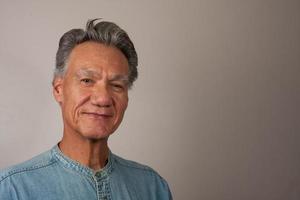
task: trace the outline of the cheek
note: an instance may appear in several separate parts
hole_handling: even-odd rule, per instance
[[[70,111],[70,110],[74,112],[82,105],[88,100],[90,95],[89,94],[87,91],[81,91],[76,89],[67,90],[70,91],[64,95],[64,103],[66,108]]]
[[[119,111],[122,113],[124,113],[127,108],[128,104],[128,97],[126,96],[127,97],[123,97],[119,99]]]
[[[125,107],[123,107],[124,111],[127,109],[128,103],[128,99],[127,99],[123,106]]]

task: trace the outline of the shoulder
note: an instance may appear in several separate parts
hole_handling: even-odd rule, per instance
[[[19,164],[0,170],[0,184],[8,178],[13,176],[16,175],[42,168],[46,167],[54,163],[55,161],[56,160],[52,159],[51,152],[50,150],[36,156],[31,159]]]
[[[146,165],[133,161],[125,159],[113,154],[114,170],[116,171],[116,175],[118,176],[117,180],[118,184],[123,183],[128,186],[125,187],[129,188],[134,185],[133,191],[139,194],[144,194],[144,196],[153,197],[150,199],[156,199],[157,196],[160,199],[172,199],[172,197],[167,181],[156,171],[152,168]],[[122,188],[122,184],[118,186]],[[153,196],[155,193],[156,197]]]
[[[156,171],[153,168],[143,164],[130,160],[128,160],[114,154],[113,153],[114,164],[117,169],[118,167],[122,174],[130,174],[131,177],[138,177],[140,180],[141,178],[144,180],[148,179],[156,182],[160,182],[163,184],[167,185],[167,183],[165,179]]]
[[[155,175],[159,175],[158,174],[155,170],[148,166],[131,160],[128,160],[114,154],[113,155],[114,163],[119,166],[125,168],[127,168],[129,170],[145,172],[152,173]]]

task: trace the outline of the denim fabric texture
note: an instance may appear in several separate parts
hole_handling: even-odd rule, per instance
[[[172,198],[167,182],[156,172],[149,167],[119,157],[110,152],[107,165],[100,171],[96,172],[65,156],[56,145],[50,150],[28,161],[1,171],[0,174],[0,200],[168,200]]]

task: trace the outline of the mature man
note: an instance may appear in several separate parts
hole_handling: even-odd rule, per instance
[[[137,56],[134,46],[126,32],[113,23],[101,21],[95,24],[95,19],[87,22],[86,30],[78,29],[73,29],[65,33],[60,40],[56,58],[56,67],[53,82],[53,95],[61,107],[64,127],[62,140],[50,150],[26,162],[2,171],[0,175],[0,200],[91,200],[110,199],[115,200],[140,199],[172,199],[168,186],[165,180],[149,167],[123,159],[113,154],[108,147],[107,141],[109,137],[117,128],[121,122],[128,103],[128,91],[137,77]]]

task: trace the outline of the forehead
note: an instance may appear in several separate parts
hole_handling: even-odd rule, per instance
[[[67,71],[71,71],[75,70],[76,71],[84,69],[89,69],[95,72],[101,73],[104,71],[119,74],[128,74],[129,67],[127,59],[121,51],[115,47],[95,42],[84,42],[84,43],[77,45],[72,51],[70,55],[67,63],[68,67]]]

